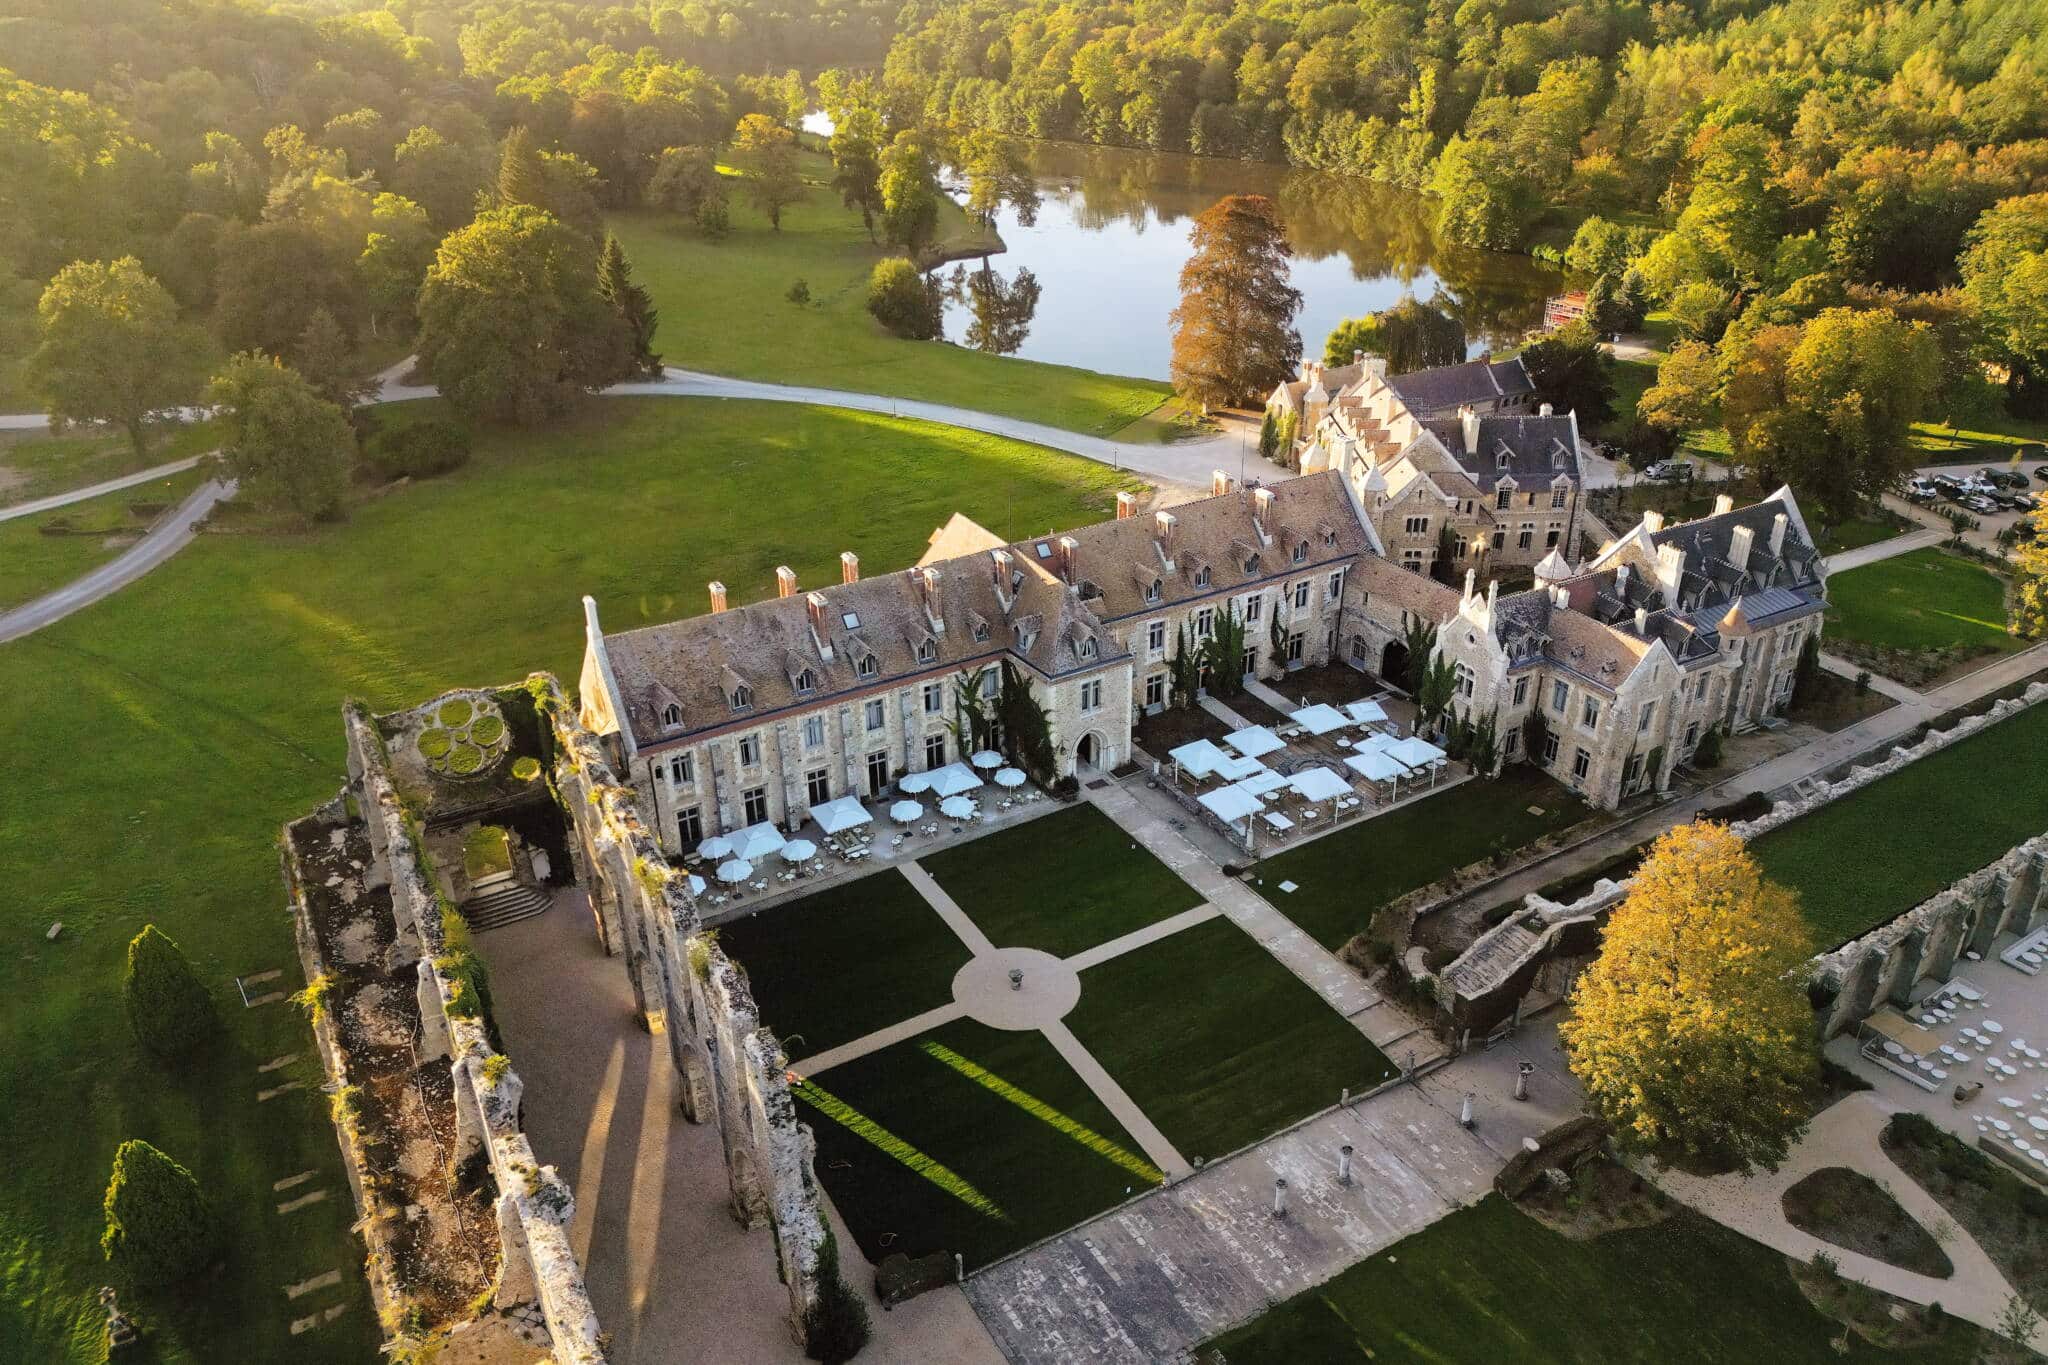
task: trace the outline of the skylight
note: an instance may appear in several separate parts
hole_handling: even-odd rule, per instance
[[[852,630],[860,628],[860,621],[856,612],[848,611],[842,614],[842,623],[846,629]]]

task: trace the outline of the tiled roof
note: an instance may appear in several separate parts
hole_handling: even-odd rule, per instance
[[[1505,361],[1478,360],[1391,377],[1389,383],[1413,415],[1424,420],[1452,412],[1462,405],[1494,402],[1502,399],[1524,397],[1534,393],[1535,386],[1519,356]]]
[[[1522,491],[1548,486],[1561,475],[1576,482],[1580,476],[1575,425],[1571,415],[1487,414],[1479,417],[1477,450],[1466,451],[1462,421],[1456,417],[1430,420],[1424,424],[1483,492],[1490,492],[1503,477],[1510,476]]]

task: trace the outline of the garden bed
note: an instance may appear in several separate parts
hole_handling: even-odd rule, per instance
[[[1793,1227],[1834,1245],[1920,1275],[1944,1279],[1953,1274],[1953,1265],[1931,1233],[1916,1222],[1885,1189],[1867,1175],[1839,1166],[1815,1171],[1789,1187],[1780,1198],[1786,1219]]]
[[[1957,1221],[2010,1283],[2039,1313],[2048,1314],[2048,1193],[1919,1115],[1901,1112],[1892,1118],[1880,1139],[1887,1155]]]

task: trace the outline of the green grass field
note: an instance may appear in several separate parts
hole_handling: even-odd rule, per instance
[[[1820,535],[1820,543],[1817,547],[1823,555],[1831,555],[1885,541],[1906,532],[1885,522],[1871,519],[1854,519],[1829,528]]]
[[[1199,905],[1201,896],[1146,850],[1132,848],[1133,840],[1095,807],[1083,803],[921,859],[921,864],[969,914],[998,947],[1029,946],[1063,958]]]
[[[1218,918],[1085,970],[1079,1004],[1066,1018],[1067,1025],[1187,1159],[1220,1157],[1338,1101],[1343,1087],[1358,1093],[1393,1075],[1394,1066],[1346,1020],[1230,921]]]
[[[954,405],[1107,436],[1142,418],[1170,395],[1166,384],[988,354],[942,343],[906,341],[889,335],[865,310],[867,280],[876,261],[894,252],[871,243],[860,221],[824,183],[830,167],[823,157],[806,153],[803,165],[810,191],[805,200],[785,210],[780,233],[739,192],[733,196],[731,234],[711,242],[675,216],[642,211],[613,216],[611,225],[661,313],[655,345],[667,365],[765,381],[876,393]],[[961,248],[979,239],[978,230],[948,200],[941,245]],[[798,278],[807,282],[812,302],[791,304],[785,296]]]
[[[44,535],[40,528],[57,518],[69,518],[78,526],[139,534],[149,523],[130,514],[130,505],[156,503],[175,504],[208,476],[201,470],[192,470],[77,503],[55,511],[0,522],[0,563],[6,570],[0,577],[0,612],[65,585],[121,553],[122,544],[109,545],[104,535]]]
[[[0,507],[16,505],[212,450],[215,440],[211,423],[203,422],[154,431],[147,455],[138,463],[125,436],[88,432],[54,436],[41,432],[0,432]]]
[[[1495,780],[1478,780],[1268,858],[1257,864],[1262,894],[1299,927],[1333,952],[1368,927],[1374,913],[1383,905],[1496,851],[1517,849],[1544,834],[1572,825],[1591,812],[1569,791],[1528,765],[1512,764]],[[1299,886],[1292,894],[1279,892],[1278,884],[1291,879]]]
[[[948,1002],[952,979],[971,954],[898,870],[887,869],[796,901],[719,925],[717,933],[730,955],[745,967],[764,1021],[782,1039],[791,1058],[812,1056]]]
[[[2048,706],[2035,706],[1760,837],[1748,846],[1768,876],[1797,890],[1821,948],[1836,945],[1892,918],[2048,826]]]
[[[817,1135],[817,1173],[864,1253],[876,1263],[895,1251],[915,1257],[938,1251],[962,1253],[970,1269],[1074,1224],[1159,1179],[1136,1143],[1040,1033],[1002,1031],[963,1019],[843,1065],[797,1087],[799,1111]]]
[[[1494,1195],[1443,1220],[1210,1343],[1230,1365],[1331,1365],[1351,1361],[1479,1361],[1566,1365],[1587,1361],[1764,1361],[1821,1365],[1847,1358],[1911,1365],[1975,1361],[1981,1340],[1977,1328],[1953,1321],[1933,1345],[1910,1350],[1877,1350],[1859,1340],[1845,1358],[1830,1343],[1842,1329],[1809,1305],[1791,1278],[1784,1257],[1683,1209],[1650,1227],[1611,1232],[1589,1241],[1567,1240]]]
[[[1905,650],[1963,646],[2009,653],[2023,643],[2006,633],[2005,581],[1981,565],[1930,547],[1848,570],[1829,579],[1828,637]]]
[[[0,1155],[12,1175],[0,1192],[0,1361],[92,1360],[93,1293],[107,1278],[97,1244],[108,1164],[120,1139],[141,1135],[194,1164],[235,1221],[237,1260],[202,1293],[135,1301],[161,1328],[160,1360],[363,1361],[375,1337],[366,1309],[300,1338],[281,1285],[334,1268],[361,1284],[333,1135],[311,1091],[257,1105],[254,1059],[310,1050],[304,1020],[281,1006],[232,1016],[237,1042],[217,1071],[175,1084],[137,1056],[122,1018],[117,985],[127,940],[147,920],[179,939],[225,1003],[233,973],[295,967],[274,848],[278,824],[331,797],[343,781],[342,698],[394,709],[452,686],[503,681],[543,666],[573,680],[582,645],[578,595],[594,592],[612,629],[701,611],[706,580],[724,578],[737,602],[769,595],[774,564],[790,562],[808,583],[838,580],[838,552],[855,548],[876,572],[915,561],[930,529],[957,508],[1011,538],[1108,515],[1120,479],[1111,470],[1052,452],[911,422],[790,405],[606,399],[581,426],[482,437],[470,466],[360,505],[349,523],[298,534],[204,537],[152,575],[71,619],[0,649],[0,688],[20,718],[0,810],[0,863],[9,876],[0,922],[14,948],[0,963],[0,1094],[8,1098]],[[279,1218],[271,1182],[310,1168],[333,1194],[327,1203]],[[890,515],[873,515],[878,488],[890,489]],[[428,405],[405,405],[386,420],[416,419]],[[52,920],[67,925],[56,944],[42,941]]]

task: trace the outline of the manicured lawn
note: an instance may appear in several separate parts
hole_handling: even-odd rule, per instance
[[[1885,522],[1867,519],[1856,519],[1829,528],[1820,538],[1822,543],[1817,547],[1823,555],[1830,555],[1885,541],[1906,532]]]
[[[1924,649],[1970,646],[2006,652],[2021,644],[2006,633],[2005,581],[1980,565],[1929,547],[1850,570],[1830,578],[1828,636],[1891,648]]]
[[[1299,927],[1332,951],[1368,928],[1374,913],[1383,905],[1498,850],[1510,851],[1586,817],[1590,809],[1569,791],[1526,764],[1512,764],[1497,781],[1477,780],[1259,862],[1260,892]],[[1299,885],[1292,894],[1279,891],[1279,883],[1290,879]]]
[[[128,509],[135,503],[176,503],[207,477],[203,471],[193,470],[48,512],[0,522],[0,612],[56,589],[120,554],[122,545],[108,545],[103,535],[44,535],[39,528],[55,519],[69,518],[78,526],[136,532],[146,529],[146,522],[133,517]]]
[[[898,870],[890,869],[719,926],[718,934],[729,954],[746,968],[763,1020],[782,1039],[791,1058],[809,1057],[948,1002],[952,979],[971,954]]]
[[[1187,1159],[1220,1157],[1338,1101],[1343,1087],[1360,1092],[1393,1075],[1395,1068],[1375,1047],[1310,989],[1227,919],[1218,918],[1083,971],[1081,1000],[1065,1020],[1075,1034]]]
[[[209,451],[216,443],[210,422],[153,429],[148,454],[138,463],[125,437],[88,431],[52,436],[44,432],[0,432],[0,507],[22,503]]]
[[[1826,1365],[1843,1359],[1829,1343],[1841,1329],[1809,1305],[1788,1273],[1786,1258],[1684,1209],[1650,1227],[1611,1232],[1588,1241],[1571,1241],[1493,1196],[1458,1212],[1211,1343],[1231,1365],[1380,1360],[1556,1362],[1609,1361],[1764,1361]],[[1911,1364],[1975,1359],[1979,1330],[1953,1321],[1933,1345],[1913,1350],[1875,1350],[1859,1340],[1848,1358]]]
[[[810,583],[838,580],[837,553],[851,547],[877,572],[914,562],[931,528],[958,508],[1010,538],[1111,514],[1115,472],[1039,449],[886,418],[769,404],[605,399],[584,424],[540,434],[484,435],[468,467],[365,503],[348,523],[296,535],[205,536],[153,574],[71,619],[0,649],[0,691],[18,720],[0,809],[1,927],[13,949],[0,957],[0,1159],[11,1176],[0,1188],[0,1361],[91,1359],[92,1296],[107,1274],[97,1246],[108,1163],[120,1139],[141,1135],[194,1164],[236,1224],[237,1261],[203,1292],[132,1300],[159,1324],[161,1361],[364,1361],[375,1337],[367,1308],[298,1338],[286,1326],[303,1311],[280,1286],[334,1268],[361,1286],[336,1147],[315,1090],[257,1105],[255,1060],[310,1049],[304,1020],[279,1005],[231,1014],[238,1045],[217,1070],[176,1082],[137,1055],[122,1018],[117,989],[127,939],[150,920],[178,939],[225,1003],[234,973],[275,967],[297,976],[273,843],[279,824],[330,798],[343,781],[342,698],[394,709],[455,685],[501,682],[542,666],[573,680],[583,644],[578,595],[595,593],[612,629],[701,611],[706,580],[724,578],[738,601],[769,595],[774,565],[788,561]],[[271,1183],[311,1168],[330,1200],[280,1218]],[[400,422],[430,409],[409,403],[386,417]],[[67,926],[54,945],[42,939],[53,919]]]
[[[1169,397],[1165,384],[984,353],[950,344],[901,340],[887,333],[865,310],[867,281],[876,261],[895,252],[871,243],[859,220],[821,182],[830,177],[825,158],[807,154],[803,165],[811,187],[807,199],[785,210],[779,234],[740,193],[732,201],[733,232],[721,242],[708,241],[672,215],[635,211],[610,220],[641,282],[652,292],[661,317],[655,344],[667,365],[766,381],[877,393],[955,405],[1105,436],[1117,433]],[[973,241],[977,233],[949,200],[941,232],[953,243]],[[808,284],[812,302],[796,306],[784,296],[798,278]]]
[[[874,1263],[897,1251],[916,1258],[936,1251],[962,1253],[970,1269],[1085,1219],[1158,1180],[1139,1147],[1040,1033],[1001,1031],[964,1019],[833,1069],[797,1087],[800,1114],[817,1135],[817,1173],[862,1250]]]
[[[1760,837],[1749,845],[1767,876],[1800,891],[1804,912],[1822,948],[1838,944],[1892,918],[2048,826],[2048,706],[2036,706]]]
[[[921,859],[921,863],[998,947],[1028,946],[1065,958],[1196,906],[1202,900],[1198,893],[1093,806],[1083,803]]]

